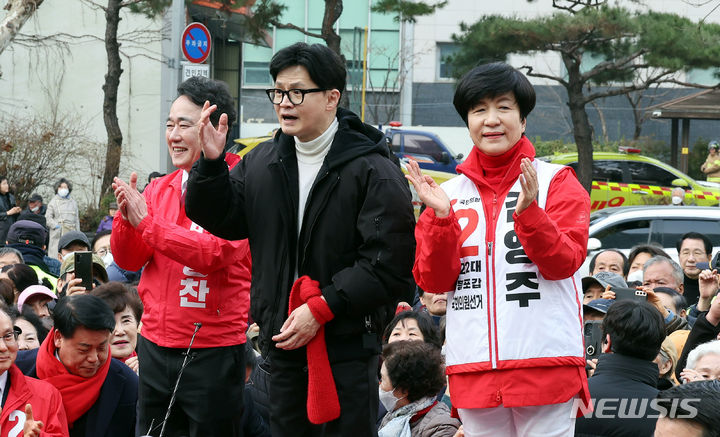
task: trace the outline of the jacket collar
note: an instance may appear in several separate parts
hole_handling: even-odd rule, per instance
[[[657,366],[654,362],[631,357],[616,353],[604,353],[600,355],[594,376],[605,375],[621,376],[625,379],[636,381],[653,387],[657,386],[659,371]]]
[[[362,122],[356,114],[343,108],[337,108],[337,117],[339,126],[324,162],[330,169],[339,166],[357,157],[370,153],[379,153],[389,158],[389,150],[383,133],[373,127]],[[275,137],[275,142],[278,147],[278,156],[284,160],[296,161],[294,137],[285,134],[279,129]]]

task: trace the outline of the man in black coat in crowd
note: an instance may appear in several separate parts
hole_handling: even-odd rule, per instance
[[[599,358],[595,373],[589,380],[589,388],[595,411],[577,419],[575,432],[575,436],[626,436],[631,437],[652,436],[658,411],[652,408],[650,401],[654,399],[658,393],[656,386],[659,373],[658,366],[652,361],[658,354],[665,336],[664,320],[658,310],[649,303],[630,300],[623,300],[612,303],[603,321],[603,353]]]

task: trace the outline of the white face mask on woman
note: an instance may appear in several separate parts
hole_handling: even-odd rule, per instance
[[[395,410],[397,402],[405,397],[399,398],[395,397],[394,392],[394,388],[389,391],[384,391],[379,385],[379,400],[389,413]]]
[[[69,189],[65,188],[59,188],[57,192],[59,196],[64,198],[68,197],[69,193]]]

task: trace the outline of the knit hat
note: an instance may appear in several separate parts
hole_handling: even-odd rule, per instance
[[[6,238],[9,244],[18,243],[22,243],[39,247],[44,247],[46,236],[46,232],[44,227],[38,223],[28,220],[19,220],[11,225]]]

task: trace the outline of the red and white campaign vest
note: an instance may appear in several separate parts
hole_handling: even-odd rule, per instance
[[[461,174],[441,185],[453,203],[453,208],[461,228],[461,271],[456,283],[456,288],[448,294],[446,329],[447,334],[446,359],[447,374],[502,369],[565,365],[584,365],[584,353],[581,310],[582,290],[579,273],[562,280],[546,280],[527,256],[514,230],[513,214],[522,188],[518,179],[504,199],[498,199],[495,235],[486,235],[485,215],[481,196],[474,182]],[[562,167],[536,160],[532,162],[536,169],[539,184],[538,205],[544,209],[551,180]]]

